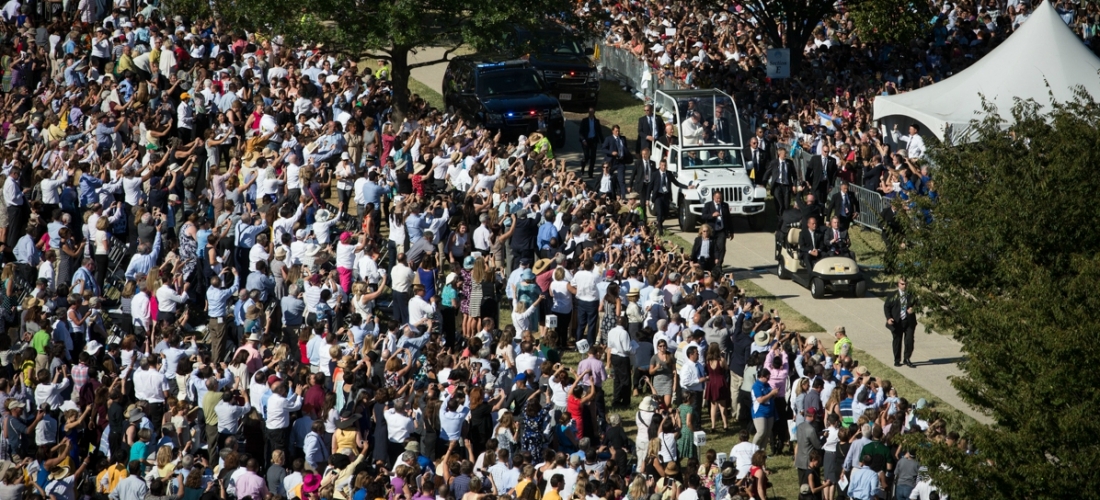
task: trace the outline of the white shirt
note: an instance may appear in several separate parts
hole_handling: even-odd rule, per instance
[[[70,378],[64,378],[60,384],[39,384],[34,391],[36,407],[41,407],[42,404],[48,404],[51,410],[55,410],[59,408],[63,402],[62,392],[70,386]]]
[[[552,297],[552,302],[551,311],[560,314],[568,314],[572,312],[572,302],[573,296],[568,290],[568,282],[563,281],[553,281],[550,286],[550,290]]]
[[[131,313],[134,326],[141,326],[147,330],[151,330],[151,302],[149,296],[143,292],[139,292],[131,298]]]
[[[158,300],[158,311],[163,312],[175,313],[178,304],[185,303],[188,297],[185,291],[183,294],[177,294],[175,290],[165,283],[156,292],[156,296]]]
[[[134,392],[137,399],[149,402],[163,403],[165,400],[165,392],[169,390],[166,376],[153,368],[146,370],[137,370],[133,376],[134,388]]]
[[[697,123],[693,118],[686,119],[681,126],[682,139],[685,145],[698,145],[702,143],[703,131],[703,127],[701,122]]]
[[[748,475],[748,473],[752,466],[751,462],[753,454],[760,449],[754,442],[749,441],[736,444],[731,450],[730,457],[735,459],[738,473],[737,478],[740,479]]]
[[[530,370],[534,375],[534,379],[537,380],[541,375],[541,365],[544,360],[535,354],[529,353],[522,353],[515,357],[516,373],[524,373]]]
[[[266,423],[267,428],[273,430],[284,429],[290,427],[291,422],[289,416],[291,412],[296,411],[301,408],[303,400],[295,392],[290,392],[286,398],[276,393],[271,394],[267,400]]]
[[[906,151],[909,158],[914,159],[920,159],[923,155],[925,151],[925,145],[921,136],[917,134],[903,136],[899,131],[895,130],[891,133],[895,142],[906,142]]]
[[[252,247],[249,252],[249,271],[256,271],[256,263],[260,261],[267,261],[270,259],[270,255],[263,246],[257,244]],[[158,293],[158,300],[159,298],[159,291]]]
[[[409,324],[416,326],[420,326],[427,320],[434,319],[436,312],[435,307],[429,302],[419,295],[415,295],[408,301],[408,310]]]
[[[702,391],[703,385],[700,381],[698,373],[697,364],[692,362],[688,361],[679,369],[680,383],[681,387],[685,390],[698,392]]]
[[[576,299],[579,301],[599,301],[597,286],[602,280],[599,274],[592,271],[582,270],[575,274],[572,280],[572,284],[576,289]]]
[[[286,168],[286,185],[287,189],[299,189],[301,188],[299,172],[301,167],[293,163],[287,163]]]
[[[217,426],[219,433],[236,433],[240,419],[251,410],[251,406],[247,403],[243,406],[238,406],[222,401],[216,403],[215,410],[217,421]]]
[[[414,429],[414,424],[412,419],[406,415],[397,413],[393,408],[385,410],[384,414],[389,441],[393,443],[404,443],[408,438]]]
[[[474,248],[478,250],[485,251],[491,249],[492,243],[491,235],[492,236],[491,230],[483,224],[478,227],[474,232],[473,241]]]
[[[392,268],[390,278],[391,276],[391,287],[393,291],[404,293],[409,293],[415,277],[415,272],[405,265],[399,264]]]
[[[552,477],[557,474],[561,474],[565,481],[563,488],[559,493],[563,499],[572,497],[578,474],[575,470],[568,468],[562,467],[560,468],[554,468],[543,472],[543,478],[546,483],[546,488],[544,492],[544,497],[551,489],[549,482]]]
[[[629,333],[622,326],[614,326],[608,333],[608,346],[610,349],[610,354],[614,356],[629,356],[631,349]]]

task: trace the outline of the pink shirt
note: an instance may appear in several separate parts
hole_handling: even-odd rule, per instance
[[[250,471],[246,471],[236,480],[236,492],[239,498],[243,498],[250,496],[254,499],[262,499],[268,492],[265,480],[258,475]]]
[[[789,358],[785,351],[782,352],[782,358],[783,362],[781,368],[773,368],[774,350],[770,350],[766,357],[764,367],[768,369],[770,373],[769,382],[772,387],[778,388],[778,396],[784,399],[786,388],[786,380],[789,374]]]
[[[250,375],[255,373],[263,367],[263,362],[261,353],[254,347],[250,343],[246,343],[245,345],[239,348],[237,352],[245,351],[249,353],[249,357],[246,364]],[[235,358],[236,353],[234,355]]]

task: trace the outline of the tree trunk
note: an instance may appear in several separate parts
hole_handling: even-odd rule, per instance
[[[409,47],[397,46],[390,52],[391,59],[392,97],[393,110],[391,120],[396,130],[403,123],[409,108],[409,83],[411,76],[411,69],[408,61]]]

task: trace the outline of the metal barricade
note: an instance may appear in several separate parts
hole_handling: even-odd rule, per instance
[[[597,43],[599,55],[598,62],[601,78],[605,80],[613,80],[633,91],[636,96],[644,100],[651,100],[657,90],[674,90],[683,88],[677,81],[668,79],[660,80],[658,71],[647,67],[647,62],[626,49],[607,45],[602,43]]]
[[[889,201],[884,199],[880,193],[853,184],[849,184],[850,193],[854,193],[860,205],[860,211],[857,218],[852,221],[855,223],[876,231],[882,231],[879,219],[879,215]]]

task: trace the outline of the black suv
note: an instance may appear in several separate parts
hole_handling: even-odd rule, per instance
[[[558,100],[546,93],[546,86],[539,74],[525,61],[486,62],[474,57],[460,57],[450,61],[443,80],[444,99],[445,107],[463,117],[483,124],[492,132],[501,131],[504,138],[511,139],[524,134],[528,135],[543,128],[552,145],[557,148],[564,144],[565,137],[564,120]]]
[[[594,50],[583,47],[570,32],[562,28],[552,27],[533,32],[519,28],[515,29],[514,38],[507,41],[505,45],[512,48],[520,56],[528,60],[541,75],[547,84],[550,94],[558,98],[564,107],[586,110],[597,105],[600,83],[597,67],[592,57]]]

